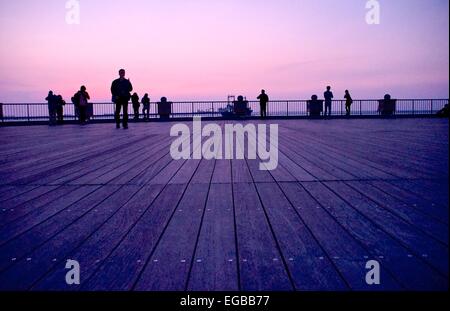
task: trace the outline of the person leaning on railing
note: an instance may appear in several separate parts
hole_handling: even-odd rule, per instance
[[[353,103],[352,97],[351,96],[348,90],[345,90],[345,93],[344,98],[346,99],[345,106],[346,112],[346,116],[350,116],[351,112],[351,106]]]
[[[149,119],[150,107],[150,99],[148,93],[145,93],[144,97],[141,100],[142,105],[143,103],[143,108],[142,113],[144,117],[144,119],[148,120]]]
[[[49,91],[48,96],[44,99],[48,102],[49,120],[49,125],[52,126],[56,125],[56,118],[57,100],[57,96],[53,94],[53,91]]]
[[[85,124],[86,122],[87,117],[88,101],[90,98],[89,94],[87,93],[86,88],[85,86],[81,86],[79,91],[73,96],[72,101],[74,103],[75,107],[77,107],[79,115],[79,120],[81,124]]]

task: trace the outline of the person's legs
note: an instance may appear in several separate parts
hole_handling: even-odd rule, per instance
[[[328,113],[328,116],[331,116],[331,104],[326,104],[325,107],[325,115],[326,117]]]
[[[116,127],[119,128],[120,128],[120,117],[121,107],[122,105],[120,100],[116,102],[115,107],[115,115]]]
[[[83,124],[85,121],[85,110],[84,108],[80,106],[78,109],[79,109],[79,120],[80,124]]]
[[[56,108],[53,108],[53,107],[49,109],[49,121],[50,125],[55,125],[56,123]]]
[[[267,108],[266,104],[261,104],[260,106],[261,112],[261,116],[262,118],[266,117],[267,113]]]
[[[122,103],[123,107],[123,126],[126,130],[128,127],[128,103],[129,102],[125,101]]]
[[[61,107],[57,107],[57,112],[56,110],[57,115],[57,119],[58,123],[62,123],[63,119],[63,108]]]

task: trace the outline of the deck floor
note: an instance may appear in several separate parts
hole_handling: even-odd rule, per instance
[[[132,123],[129,130],[116,130],[111,123],[83,126],[69,125],[53,128],[42,126],[0,128],[0,290],[283,290],[448,290],[448,234],[449,198],[448,194],[449,148],[448,120],[428,119],[388,120],[291,120],[271,121],[279,124],[279,167],[273,171],[259,171],[258,160],[172,160],[169,153],[171,123]],[[68,286],[65,281],[67,259],[78,260],[81,270],[81,286]],[[381,284],[369,286],[365,281],[366,262],[372,259],[379,261],[381,268]]]

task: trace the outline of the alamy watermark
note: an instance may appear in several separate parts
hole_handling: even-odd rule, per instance
[[[224,127],[225,132],[223,136],[222,126],[214,123],[209,123],[202,128],[202,124],[201,117],[194,117],[192,127],[192,143],[191,140],[191,131],[188,125],[181,123],[173,125],[170,131],[170,136],[177,137],[172,143],[170,149],[170,154],[174,160],[204,159],[208,160],[217,159],[236,159],[241,160],[245,159],[245,147],[247,147],[247,159],[252,160],[260,159],[259,169],[269,171],[275,170],[278,165],[278,124],[269,124],[270,132],[268,142],[267,139],[267,124],[259,124],[256,126],[252,124],[243,125],[239,123],[233,124],[226,124]],[[207,139],[202,143],[203,137]]]
[[[366,274],[365,280],[368,285],[379,285],[380,283],[380,265],[378,261],[374,260],[371,260],[366,263],[365,267],[369,270]]]
[[[379,25],[380,23],[380,5],[379,1],[375,0],[370,0],[366,2],[366,10],[367,10],[365,18],[367,24],[370,25]]]
[[[80,265],[78,261],[68,259],[64,268],[69,269],[65,276],[65,280],[67,285],[80,285]]]
[[[78,0],[68,0],[65,5],[66,11],[65,20],[68,25],[79,25],[80,23],[80,1]]]

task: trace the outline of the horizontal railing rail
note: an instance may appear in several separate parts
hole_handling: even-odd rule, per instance
[[[0,122],[24,122],[47,121],[49,118],[48,103],[4,103],[0,105]],[[172,106],[170,118],[183,118],[197,116],[201,116],[215,118],[223,118],[222,109],[226,109],[231,103],[227,101],[180,101],[178,102],[172,102]],[[443,109],[445,105],[449,104],[449,99],[396,99],[395,109],[391,115],[418,116],[433,115]],[[305,117],[310,116],[308,100],[271,100],[267,106],[267,117]],[[380,110],[380,100],[366,100],[353,100],[351,107],[351,116],[369,116],[384,115]],[[91,103],[90,119],[95,120],[110,120],[114,119],[114,113],[115,105],[112,103]],[[331,107],[331,116],[346,116],[345,100],[333,100]],[[63,109],[64,120],[78,120],[77,108],[72,104],[66,104]],[[248,106],[251,111],[251,116],[257,117],[260,116],[260,106],[259,101],[248,101]],[[155,119],[159,118],[157,105],[155,101],[150,104],[149,119]],[[130,103],[128,109],[131,120],[134,116],[132,103]],[[139,109],[139,119],[144,118],[142,103]],[[320,115],[323,116],[325,111],[325,104]]]

